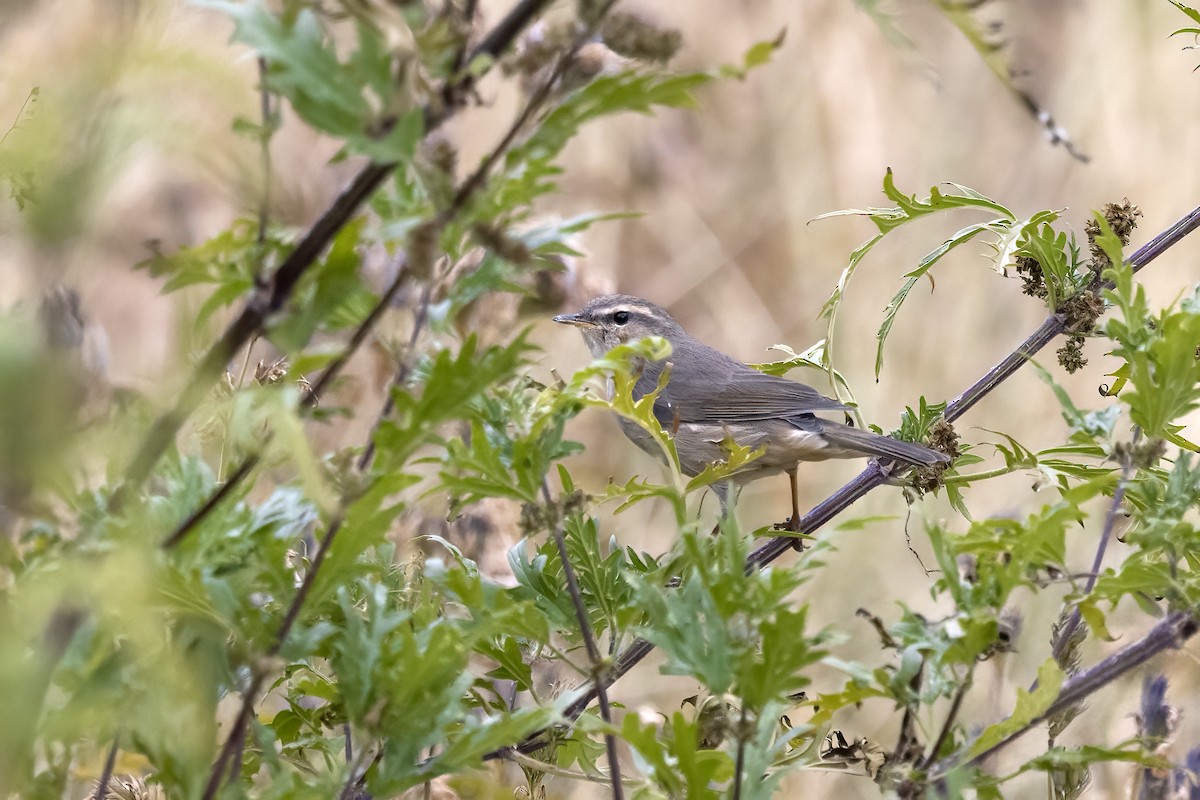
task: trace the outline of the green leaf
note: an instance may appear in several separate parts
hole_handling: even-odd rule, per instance
[[[936,213],[965,208],[988,211],[1000,215],[990,221],[965,228],[926,256],[914,271],[909,273],[907,281],[889,306],[889,312],[878,335],[880,343],[876,361],[877,378],[882,364],[882,346],[893,324],[895,313],[920,276],[925,274],[946,253],[981,233],[988,232],[996,235],[998,243],[1016,220],[1015,215],[1005,207],[970,188],[954,184],[945,184],[951,190],[947,192],[936,186],[931,188],[928,198],[921,199],[900,192],[895,185],[890,167],[884,175],[883,188],[885,196],[897,205],[885,208],[847,209],[818,215],[817,220],[849,215],[865,216],[875,224],[879,232],[852,252],[848,265],[842,272],[837,285],[822,308],[821,316],[827,319],[826,348],[832,354],[837,315],[849,283],[865,256],[889,233],[911,221]],[[827,358],[830,380],[836,387],[836,379],[832,371],[832,355]]]
[[[986,728],[972,744],[969,751],[971,756],[979,755],[1041,717],[1050,707],[1057,698],[1066,675],[1052,658],[1046,660],[1038,670],[1038,686],[1031,692],[1018,687],[1016,706],[1009,718]]]

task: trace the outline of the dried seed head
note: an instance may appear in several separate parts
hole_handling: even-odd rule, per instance
[[[1113,233],[1117,236],[1123,245],[1127,245],[1136,226],[1136,219],[1142,215],[1140,209],[1125,198],[1121,204],[1107,203],[1101,210],[1101,214],[1105,219]],[[1112,265],[1108,257],[1095,242],[1100,233],[1100,225],[1093,219],[1085,223],[1085,232],[1088,238],[1091,257],[1091,268],[1097,276]]]
[[[643,18],[631,13],[613,13],[606,18],[600,30],[601,36],[605,43],[612,51],[629,58],[659,63],[666,63],[677,53],[682,44],[682,34],[677,30],[660,28]]]
[[[1166,443],[1163,439],[1152,438],[1136,442],[1119,442],[1115,444],[1111,455],[1112,459],[1123,465],[1127,464],[1136,469],[1148,469],[1156,466],[1166,452]]]
[[[440,245],[441,224],[434,220],[427,220],[417,225],[409,232],[407,242],[407,259],[409,272],[417,281],[426,282],[432,277]]]
[[[1067,333],[1087,334],[1093,330],[1096,322],[1105,310],[1104,302],[1096,292],[1085,290],[1078,292],[1063,300],[1055,312],[1065,315],[1065,329]]]
[[[953,459],[960,455],[959,442],[959,437],[952,424],[943,417],[940,417],[931,424],[927,436],[929,446],[948,455]]]
[[[499,257],[513,264],[524,266],[528,266],[532,260],[532,254],[525,243],[513,237],[501,228],[483,224],[476,224],[471,231],[482,245]]]
[[[1023,281],[1022,292],[1027,295],[1045,300],[1048,295],[1041,266],[1039,262],[1032,258],[1022,256],[1016,260],[1016,271]]]
[[[518,44],[513,55],[501,62],[501,68],[505,75],[518,74],[527,81],[551,67],[557,55],[565,51],[570,45],[574,32],[574,26],[564,25],[549,26],[540,21],[530,27]]]
[[[929,446],[950,456],[952,460],[960,456],[959,437],[952,424],[940,416],[930,427],[927,433],[927,439]],[[945,471],[949,468],[950,464],[938,464],[931,466],[919,466],[915,468],[914,486],[920,493],[926,493],[934,490],[941,486]]]
[[[258,384],[263,386],[276,384],[286,376],[288,369],[288,362],[286,357],[282,357],[270,364],[262,360],[258,362],[255,371],[254,379]]]
[[[1058,619],[1052,626],[1051,642],[1052,650],[1056,655],[1056,662],[1066,675],[1070,676],[1078,673],[1081,661],[1080,648],[1087,635],[1086,626],[1076,623],[1065,642],[1060,641],[1073,614],[1068,608],[1064,608]],[[1051,745],[1058,737],[1086,707],[1084,703],[1078,703],[1066,707],[1048,720],[1048,734]]]
[[[147,784],[142,777],[131,775],[113,775],[108,782],[103,800],[162,800],[165,796],[162,787],[156,784]],[[94,785],[90,796],[94,797],[99,787],[98,782]]]
[[[1058,362],[1068,374],[1073,374],[1088,363],[1082,352],[1085,338],[1081,335],[1076,334],[1067,338],[1066,342],[1057,350]]]

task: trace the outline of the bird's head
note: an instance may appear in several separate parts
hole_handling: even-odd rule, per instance
[[[684,334],[683,330],[664,309],[648,301],[629,295],[609,295],[593,299],[578,313],[555,316],[553,321],[575,326],[579,329],[593,357],[600,357],[619,344],[650,336],[658,336],[668,340],[674,345]]]

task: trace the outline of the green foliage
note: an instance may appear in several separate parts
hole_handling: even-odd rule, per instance
[[[1174,6],[1190,18],[1195,25],[1186,27],[1180,28],[1172,32],[1171,36],[1183,35],[1200,36],[1200,10],[1182,3],[1177,0],[1167,0]],[[1196,68],[1200,70],[1200,65]]]
[[[1055,211],[1041,211],[1023,219],[1002,205],[969,188],[949,183],[950,192],[934,186],[924,200],[901,192],[895,185],[890,168],[883,179],[884,195],[896,205],[891,207],[842,210],[821,215],[817,219],[848,215],[867,216],[879,231],[854,251],[834,290],[822,309],[822,316],[827,319],[826,350],[832,351],[837,317],[849,283],[863,260],[888,234],[908,223],[934,214],[962,209],[976,210],[998,215],[986,221],[964,227],[922,258],[914,269],[905,274],[905,281],[887,306],[883,321],[878,329],[875,371],[877,379],[883,367],[885,344],[902,304],[922,277],[930,277],[931,270],[942,258],[961,245],[982,237],[995,253],[993,267],[1004,275],[1023,257],[1035,258],[1042,266],[1049,292],[1047,299],[1051,309],[1057,309],[1061,300],[1082,287],[1084,277],[1076,250],[1065,234],[1057,234],[1048,226],[1059,217]],[[837,385],[836,376],[830,371],[830,381]],[[827,359],[827,370],[831,369],[832,359]]]
[[[1098,410],[1083,409],[1047,370],[1038,368],[1066,423],[1062,440],[1037,451],[998,431],[963,449],[943,488],[956,515],[927,517],[921,542],[938,566],[929,591],[944,613],[926,617],[900,598],[888,619],[862,609],[880,641],[879,653],[851,661],[842,648],[857,622],[812,632],[806,579],[834,549],[820,538],[798,565],[747,565],[755,538],[726,517],[715,536],[702,532],[698,498],[762,455],[726,437],[724,458],[691,478],[681,474],[673,436],[652,413],[658,390],[633,396],[645,360],[670,360],[670,344],[658,338],[628,343],[551,386],[533,378],[533,349],[517,317],[473,332],[471,312],[510,292],[547,307],[538,284],[581,252],[580,233],[623,214],[586,213],[563,221],[543,218],[538,205],[556,190],[563,150],[587,123],[623,112],[692,107],[711,81],[746,78],[782,45],[782,35],[751,46],[737,64],[681,73],[637,63],[591,78],[572,75],[498,142],[475,183],[456,184],[452,146],[422,136],[469,101],[465,77],[480,78],[492,60],[462,64],[474,22],[416,4],[341,7],[212,0],[266,64],[266,90],[284,98],[301,120],[352,153],[395,166],[387,183],[338,228],[261,331],[289,360],[285,378],[229,379],[210,395],[145,486],[122,487],[116,467],[146,434],[145,401],[84,414],[89,382],[74,353],[46,348],[36,315],[21,308],[0,317],[0,666],[12,698],[0,742],[0,793],[15,796],[82,796],[90,791],[74,776],[118,742],[121,771],[141,771],[169,795],[295,797],[399,793],[442,775],[486,785],[500,780],[480,767],[521,744],[530,795],[554,774],[608,782],[604,737],[620,738],[636,797],[773,797],[790,770],[859,767],[887,789],[997,797],[1008,781],[1034,769],[1076,786],[1093,762],[1124,761],[1166,769],[1167,759],[1141,742],[1092,741],[1070,751],[1052,743],[1003,775],[973,761],[1049,714],[1076,671],[1078,652],[1052,652],[999,722],[944,714],[972,689],[979,664],[1014,648],[1016,612],[1050,605],[1099,639],[1135,638],[1137,629],[1109,631],[1107,615],[1122,605],[1149,618],[1200,604],[1200,464],[1182,433],[1183,417],[1200,406],[1200,293],[1155,310],[1102,217],[1094,243],[1110,259],[1109,319],[1095,331],[1109,347],[1115,381]],[[993,248],[1000,273],[1035,262],[1051,311],[1101,285],[1052,209],[1022,217],[975,191],[950,183],[920,199],[897,190],[889,172],[883,180],[889,208],[836,212],[868,216],[878,233],[855,251],[824,311],[830,329],[823,342],[758,368],[779,376],[799,366],[824,370],[839,398],[854,398],[833,357],[834,325],[848,285],[866,255],[888,234],[913,221],[960,208],[988,215],[942,242],[905,274],[879,328],[876,369],[908,293],[952,250],[980,238]],[[382,302],[362,276],[380,253],[400,264],[422,246],[428,259],[396,296],[405,347],[377,337],[397,366],[394,381],[357,411],[376,423],[360,446],[325,453],[323,429],[308,415],[303,374],[338,362],[343,341],[362,339]],[[200,330],[237,303],[257,302],[299,235],[243,218],[205,242],[140,264],[168,292],[204,293],[187,323]],[[584,486],[566,466],[582,449],[567,433],[577,414],[612,414],[647,436],[666,471],[605,487]],[[628,711],[613,688],[614,720],[566,711],[640,639],[662,651],[661,670],[699,687],[690,706]],[[1017,472],[1032,475],[1038,488],[1008,517],[971,519],[966,488]],[[675,538],[666,553],[644,553],[622,544],[621,511],[642,503],[669,505]],[[893,748],[831,730],[869,703],[903,713],[901,743]],[[480,567],[486,555],[455,527],[474,515],[486,537],[519,532],[502,579]],[[946,404],[921,399],[902,416],[898,437],[918,442],[942,425]],[[1124,546],[1084,577],[1074,561],[1110,537],[1120,515]],[[38,190],[15,173],[0,140],[0,172],[20,205]],[[278,126],[270,119],[234,128],[265,142]],[[559,531],[579,588],[571,591],[553,533]],[[243,484],[228,485],[230,464],[257,464]],[[880,20],[878,3],[859,4]]]
[[[397,91],[396,74],[414,68],[409,58],[389,52],[383,32],[369,22],[359,20],[355,31],[358,47],[347,59],[340,59],[333,40],[316,11],[291,2],[282,16],[271,12],[261,0],[204,0],[203,5],[223,11],[236,22],[235,39],[255,49],[268,62],[268,87],[287,98],[298,115],[316,129],[345,140],[352,149],[385,163],[409,161],[424,129],[424,115],[409,94]],[[416,26],[422,21],[413,19],[405,21]]]

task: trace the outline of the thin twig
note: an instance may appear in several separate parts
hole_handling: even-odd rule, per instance
[[[427,321],[432,294],[432,286],[425,285],[415,314],[413,326],[406,348],[383,405],[372,427],[372,431],[357,462],[357,468],[364,472],[372,463],[375,452],[375,433],[394,410],[395,400],[393,392],[405,384],[413,366],[415,349]]]
[[[732,800],[741,800],[741,796],[745,756],[746,738],[745,731],[747,718],[745,704],[742,703],[738,732],[734,782],[732,793]]]
[[[38,87],[33,87],[26,96],[12,123],[9,128],[0,139],[0,144],[3,144],[23,119],[28,106],[40,93]]]
[[[239,778],[241,774],[244,761],[245,748],[249,726],[245,725],[237,733],[236,747],[232,756],[227,778],[227,782],[232,782]]]
[[[1096,583],[1107,547],[1111,539],[1128,484],[1132,476],[1133,468],[1131,455],[1127,454],[1122,459],[1121,475],[1108,508],[1102,533],[1098,543],[1091,570],[1086,582],[1083,595],[1090,594]],[[1060,663],[1074,633],[1081,621],[1081,612],[1079,604],[1075,603],[1071,614],[1065,625],[1059,631],[1052,645],[1052,654],[1055,660]],[[1135,428],[1131,444],[1136,445],[1140,438],[1141,433],[1140,429]]]
[[[101,775],[97,785],[96,791],[93,795],[93,800],[104,800],[107,794],[108,786],[112,776],[115,764],[115,761],[119,746],[119,735],[115,735],[109,749]]]
[[[283,308],[298,282],[338,233],[353,217],[396,168],[396,163],[372,163],[363,168],[313,225],[275,272],[270,285],[257,288],[237,316],[199,362],[172,408],[162,413],[150,427],[128,468],[122,485],[109,499],[110,512],[119,509],[129,494],[141,487],[185,421],[206,396],[213,382],[229,361],[253,335],[262,331],[265,321]],[[507,49],[529,22],[549,4],[551,0],[521,0],[485,37],[469,56],[468,64],[483,56],[495,59]],[[425,135],[431,133],[462,107],[461,102],[449,105],[443,103],[425,108]],[[469,70],[456,81],[464,88],[472,84],[476,77]]]
[[[949,422],[958,418],[1010,376],[1039,350],[1055,338],[1064,328],[1064,318],[1053,313],[1018,347],[958,397],[948,404],[945,416]],[[812,509],[800,522],[800,532],[811,534],[845,510],[870,491],[886,482],[886,472],[873,460],[861,473]],[[1134,253],[1128,260],[1136,273],[1200,226],[1200,207],[1197,207]],[[609,685],[631,670],[655,648],[644,639],[638,639],[618,655],[608,673]],[[792,548],[795,536],[781,536],[773,539],[750,554],[747,564],[748,571],[762,569]],[[578,686],[578,696],[564,711],[564,718],[574,719],[584,712],[595,697],[593,685]],[[535,733],[514,747],[521,752],[530,752],[544,746],[544,731]],[[511,748],[502,748],[486,755],[485,759],[502,758]]]
[[[971,670],[964,681],[959,684],[938,735],[928,753],[921,763],[921,767],[926,767],[934,761],[948,738],[961,707],[965,695],[972,683],[973,670]]]
[[[270,129],[272,125],[272,114],[269,91],[266,84],[268,65],[266,58],[260,55],[257,60],[259,79],[261,128],[260,135],[260,158],[263,170],[263,189],[259,209],[258,219],[257,242],[260,249],[258,275],[262,275],[261,250],[266,242],[269,219],[270,191],[272,176],[272,164],[270,154]]]
[[[177,546],[243,481],[260,461],[260,454],[251,452],[241,462],[232,474],[206,499],[204,503],[183,521],[161,545],[162,549],[169,550]]]
[[[613,800],[620,800],[623,796],[616,740],[612,732],[613,720],[605,682],[606,678],[603,659],[593,634],[575,572],[568,555],[560,509],[556,508],[547,483],[543,478],[542,495],[547,507],[555,516],[552,533],[563,570],[568,593],[571,597],[586,652],[590,661],[592,679],[595,686],[601,717],[609,729],[604,733],[609,766]]]
[[[368,755],[370,748],[366,747],[361,747],[357,757],[352,761],[348,761],[348,765],[347,777],[339,796],[339,800],[352,800],[356,795],[356,787]]]

